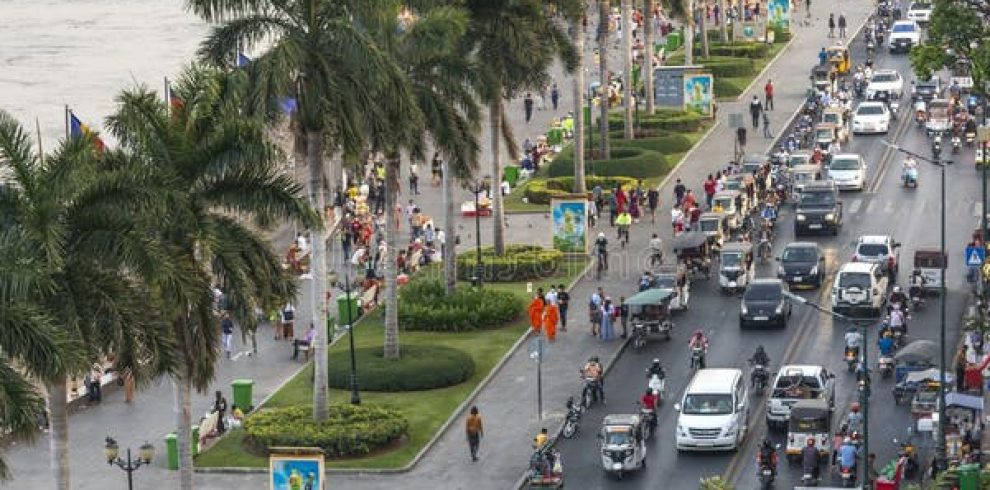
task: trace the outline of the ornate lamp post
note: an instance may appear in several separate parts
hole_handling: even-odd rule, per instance
[[[127,473],[128,490],[133,490],[133,472],[142,466],[150,464],[154,457],[155,451],[154,446],[147,442],[140,446],[137,458],[132,458],[130,447],[126,451],[126,458],[119,457],[119,445],[112,437],[108,436],[105,440],[106,444],[103,450],[108,464],[112,466],[115,465]]]

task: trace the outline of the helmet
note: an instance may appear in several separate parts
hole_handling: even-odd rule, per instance
[[[598,238],[605,238],[605,234],[604,232],[600,232],[598,235]]]
[[[703,332],[701,329],[697,329],[693,334],[694,338],[695,337],[703,336]]]
[[[645,391],[645,395],[647,396],[651,396],[652,394],[652,390],[648,388]]]
[[[599,360],[598,356],[593,356],[589,358],[589,362],[599,362]]]
[[[757,351],[760,352],[764,351],[764,346],[761,344],[757,346]]]
[[[900,286],[896,286],[896,284],[893,288],[893,292],[896,293],[900,293],[901,291],[901,290]]]
[[[659,358],[655,358],[652,360],[652,364],[657,365],[659,365],[661,363]]]
[[[921,270],[916,268],[912,272],[913,275],[921,275]]]
[[[851,444],[852,442],[851,438],[849,437],[845,437],[843,440],[843,444]]]
[[[855,402],[851,404],[851,406],[850,410],[855,413],[856,412],[858,412],[860,408],[860,406],[858,402]]]

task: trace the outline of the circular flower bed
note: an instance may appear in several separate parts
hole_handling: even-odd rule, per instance
[[[328,457],[344,457],[363,456],[392,443],[406,433],[409,425],[408,421],[400,412],[375,405],[331,405],[328,421],[315,422],[312,417],[312,407],[308,405],[266,409],[249,415],[243,423],[250,443],[264,448],[280,446],[287,447],[321,447]]]
[[[451,386],[464,382],[474,374],[475,366],[473,358],[463,351],[443,346],[410,345],[401,347],[401,355],[399,360],[386,360],[383,356],[383,350],[381,346],[357,348],[355,353],[360,389],[367,391],[393,392],[426,390]],[[346,354],[330,355],[329,364],[329,383],[332,388],[348,389],[350,385],[350,356]]]
[[[510,292],[487,289],[476,290],[472,288],[458,287],[452,295],[446,295],[442,281],[436,280],[414,281],[399,291],[398,321],[401,328],[408,330],[449,332],[472,331],[500,326],[519,317],[525,306],[520,298]]]
[[[496,256],[492,247],[482,247],[481,252],[484,271],[482,278],[484,282],[520,282],[553,276],[557,271],[563,256],[562,251],[529,245],[508,245],[505,249],[505,253],[501,256]],[[476,272],[477,252],[473,249],[457,255],[457,268],[458,278],[462,280],[469,280]]]

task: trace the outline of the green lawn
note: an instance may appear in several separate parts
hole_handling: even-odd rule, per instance
[[[400,409],[410,421],[408,439],[393,449],[370,456],[345,460],[327,461],[330,468],[400,468],[408,464],[457,408],[486,376],[528,327],[526,317],[523,313],[519,320],[498,329],[464,333],[446,334],[423,332],[400,332],[401,345],[427,344],[447,346],[468,352],[473,358],[476,365],[475,374],[466,382],[447,388],[417,392],[389,393],[361,392],[362,402],[379,404]],[[196,458],[196,465],[200,467],[268,467],[267,455],[250,447],[245,440],[243,431],[236,428],[207,451]],[[312,403],[312,363],[291,380],[266,403],[263,407],[277,407]],[[383,325],[380,309],[355,323],[355,346],[383,346]],[[586,258],[563,262],[562,270],[554,277],[534,282],[534,288],[546,288],[551,284],[569,284],[585,268]],[[511,291],[523,298],[529,299],[525,283],[493,283],[482,286],[486,288]],[[351,397],[348,391],[330,390],[331,402],[347,403]],[[348,342],[339,342],[331,347],[329,355],[348,355]],[[460,287],[470,287],[466,282]]]

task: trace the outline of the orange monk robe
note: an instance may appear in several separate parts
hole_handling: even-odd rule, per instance
[[[544,300],[540,297],[534,297],[534,298],[529,305],[528,312],[531,326],[534,332],[539,332],[541,327],[544,305]]]
[[[543,328],[548,340],[552,341],[555,340],[557,325],[560,319],[558,306],[554,304],[550,304],[545,306],[543,314]]]

